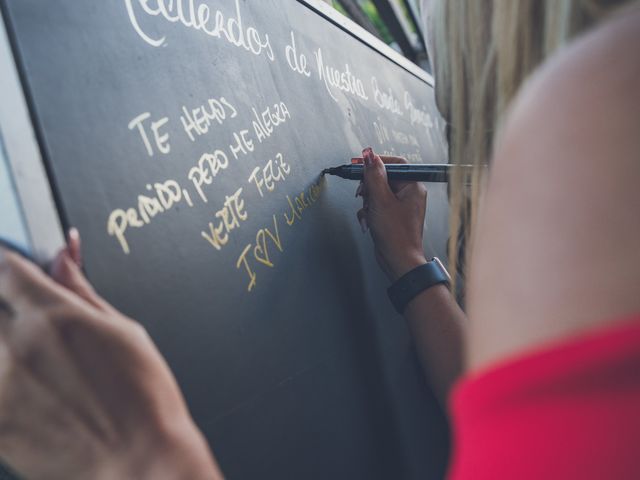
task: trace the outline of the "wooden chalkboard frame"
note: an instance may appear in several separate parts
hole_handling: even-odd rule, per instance
[[[10,171],[13,177],[31,244],[32,254],[41,261],[49,260],[64,244],[63,221],[56,205],[54,188],[50,182],[46,162],[42,155],[36,124],[33,120],[28,95],[14,51],[10,27],[6,22],[0,8],[0,103],[7,108],[0,109],[0,130],[4,143]],[[319,0],[296,0],[326,20],[334,24],[355,38],[426,83],[433,87],[433,77],[428,73],[381,41],[354,22]]]

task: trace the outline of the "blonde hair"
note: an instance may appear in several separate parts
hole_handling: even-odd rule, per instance
[[[436,95],[438,107],[450,126],[450,162],[457,164],[474,164],[471,175],[456,171],[450,182],[450,218],[449,265],[454,275],[464,268],[463,258],[459,258],[459,243],[462,234],[466,252],[471,252],[472,232],[482,187],[491,155],[494,140],[509,104],[531,72],[546,58],[577,35],[629,0],[431,0],[430,10]]]

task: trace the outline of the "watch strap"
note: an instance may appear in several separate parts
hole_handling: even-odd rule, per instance
[[[434,257],[432,260],[415,268],[404,275],[390,286],[387,292],[392,304],[398,313],[402,314],[410,301],[423,291],[433,286],[440,284],[450,285],[450,276],[438,258]]]

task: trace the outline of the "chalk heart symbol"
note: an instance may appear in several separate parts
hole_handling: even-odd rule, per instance
[[[254,256],[256,260],[270,267],[274,266],[269,257],[266,243],[267,241],[266,234],[265,230],[260,230],[256,235],[256,244],[253,250]]]

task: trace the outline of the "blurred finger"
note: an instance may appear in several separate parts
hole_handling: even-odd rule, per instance
[[[58,254],[51,267],[51,275],[56,281],[76,294],[93,306],[105,312],[111,312],[115,309],[98,295],[81,270],[82,265],[81,238],[79,232],[76,228],[71,228],[68,233],[68,242],[67,247]]]
[[[79,257],[73,258],[69,248],[63,250],[57,255],[52,264],[50,269],[51,277],[61,285],[77,295],[91,305],[105,312],[112,312],[113,308],[97,294],[80,269],[77,263]]]
[[[364,187],[364,185],[362,181],[361,180],[357,188],[355,195],[356,198],[363,195]]]
[[[71,258],[78,267],[82,267],[81,242],[81,238],[79,232],[76,228],[71,228],[68,233],[67,245],[67,249]]]

